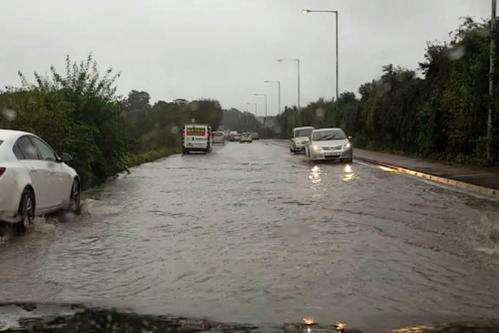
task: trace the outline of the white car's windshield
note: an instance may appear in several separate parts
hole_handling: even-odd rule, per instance
[[[311,134],[313,130],[312,128],[308,129],[296,129],[294,132],[294,137],[309,137]]]
[[[346,136],[344,132],[340,129],[330,129],[332,130],[315,131],[312,135],[312,140],[317,141],[337,140],[341,140],[346,139]]]

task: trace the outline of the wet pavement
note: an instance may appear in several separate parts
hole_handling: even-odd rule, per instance
[[[132,172],[89,192],[82,215],[66,223],[54,219],[40,220],[26,236],[10,238],[0,245],[0,301],[80,302],[100,306],[114,306],[142,313],[206,317],[214,320],[257,324],[295,322],[307,315],[324,324],[331,324],[341,320],[354,327],[371,332],[417,323],[430,325],[453,321],[499,318],[499,203],[463,193],[364,163],[342,164],[308,164],[301,155],[290,155],[285,143],[277,141],[259,141],[252,144],[229,143],[207,155],[174,156],[133,168]]]
[[[430,174],[471,184],[495,190],[493,193],[499,195],[499,167],[482,167],[466,165],[452,164],[446,163],[442,161],[437,161],[393,154],[388,153],[362,149],[355,149],[355,158],[371,162],[402,167]]]

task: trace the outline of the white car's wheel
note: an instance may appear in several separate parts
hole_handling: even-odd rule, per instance
[[[18,213],[21,219],[16,225],[17,232],[21,234],[25,233],[26,231],[33,223],[35,215],[35,200],[33,192],[29,188],[25,188],[23,192],[21,198]]]
[[[69,207],[70,211],[76,214],[79,214],[81,210],[81,188],[80,183],[78,179],[74,179],[71,190],[70,199],[70,205]]]

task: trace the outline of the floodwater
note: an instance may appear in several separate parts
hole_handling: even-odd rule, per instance
[[[403,325],[428,324],[477,319],[499,319],[499,203],[456,191],[369,164],[310,164],[300,155],[291,155],[284,142],[263,140],[249,144],[230,143],[216,148],[208,155],[176,155],[137,167],[87,194],[82,215],[64,223],[55,218],[39,219],[28,235],[6,239],[0,246],[0,301],[82,302],[93,305],[114,306],[142,313],[183,315],[231,322],[270,323],[297,322],[307,315],[324,324],[344,321],[350,327],[376,332]]]

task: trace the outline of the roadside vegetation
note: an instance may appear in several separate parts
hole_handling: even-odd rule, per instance
[[[489,22],[478,23],[468,18],[452,33],[450,42],[428,44],[425,56],[417,71],[401,68],[390,64],[383,67],[382,77],[359,86],[359,97],[350,92],[343,93],[336,102],[321,99],[308,105],[300,112],[295,108],[288,108],[277,118],[282,138],[289,137],[294,126],[311,125],[317,127],[331,126],[344,128],[349,135],[353,136],[355,146],[396,152],[462,163],[486,164],[486,132],[488,108],[489,34]],[[496,154],[499,150],[498,128],[496,124],[493,144]],[[495,94],[494,104],[496,111],[494,120],[497,125],[497,107],[499,100],[499,95]],[[499,75],[494,79],[499,84]],[[499,68],[498,60],[495,68]]]
[[[253,113],[240,111],[234,108],[223,111],[223,115],[221,123],[224,129],[235,130],[239,132],[258,132],[263,137],[263,128],[261,123],[257,119]]]
[[[82,185],[86,188],[96,185],[131,166],[158,158],[179,151],[180,127],[194,119],[199,122],[208,123],[214,128],[218,127],[222,118],[222,109],[217,101],[211,100],[188,101],[180,100],[169,102],[159,101],[151,106],[148,92],[131,91],[126,99],[117,95],[116,81],[119,75],[110,68],[100,73],[96,62],[90,54],[87,59],[79,63],[73,62],[67,56],[65,72],[60,74],[52,65],[49,76],[44,76],[34,73],[34,80],[30,81],[24,74],[20,73],[21,87],[10,87],[0,92],[0,128],[22,130],[38,134],[60,153],[66,152],[72,155],[74,159],[70,164],[77,170],[82,179]]]

